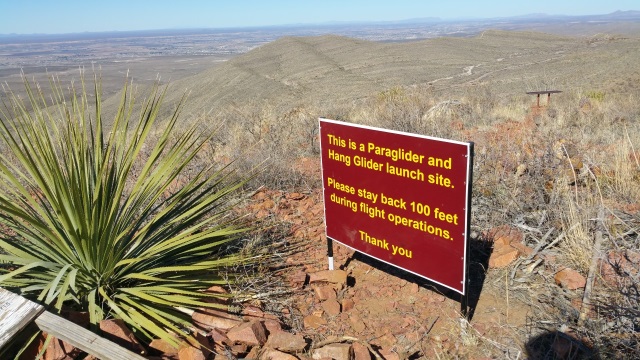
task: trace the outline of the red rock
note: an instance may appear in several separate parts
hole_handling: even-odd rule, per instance
[[[325,321],[322,317],[315,315],[310,315],[303,318],[304,329],[316,329],[322,326],[327,324],[326,319]]]
[[[262,209],[255,214],[256,218],[261,219],[268,217],[270,214],[270,212],[268,210]]]
[[[291,311],[287,308],[283,308],[281,311],[281,316],[287,319],[290,319],[291,317]]]
[[[214,329],[208,333],[208,336],[210,336],[215,344],[220,345],[229,345],[232,343],[224,332],[220,330],[216,329]]]
[[[229,330],[226,335],[232,341],[242,343],[249,345],[254,345],[262,346],[267,340],[266,334],[266,330],[263,325],[260,321],[252,321],[243,323]]]
[[[270,199],[265,199],[260,205],[261,208],[267,210],[273,209],[275,207],[275,203],[274,201]]]
[[[417,331],[411,331],[404,334],[406,340],[407,340],[413,343],[417,343],[418,341],[422,339],[422,334]]]
[[[362,343],[354,342],[352,345],[352,347],[354,355],[354,360],[370,360],[372,359],[371,354],[366,346],[361,344]]]
[[[215,347],[215,343],[211,342],[209,337],[205,335],[198,331],[195,335],[195,339],[197,340],[199,345],[198,347],[202,352],[205,358],[209,357],[212,353],[212,351]]]
[[[295,193],[290,193],[285,196],[289,199],[294,200],[301,200],[305,198],[305,196],[304,194],[293,192]]]
[[[346,284],[347,280],[347,273],[343,270],[325,270],[309,274],[309,283],[321,282],[323,281],[338,284]]]
[[[446,301],[447,299],[444,295],[437,293],[433,292],[435,293],[431,293],[430,300],[430,302],[436,303],[440,303]]]
[[[175,347],[165,340],[161,339],[153,339],[149,344],[149,350],[153,353],[157,354],[170,355],[177,355],[178,353],[179,347]]]
[[[336,360],[353,360],[353,350],[351,345],[349,344],[335,343],[337,344],[330,344],[318,349],[313,350],[312,355],[312,359],[319,359],[328,358]]]
[[[314,287],[315,292],[316,296],[319,300],[323,300],[334,299],[337,297],[336,291],[332,285],[326,285],[324,286],[318,286]]]
[[[103,337],[127,349],[139,354],[144,354],[145,350],[135,337],[129,328],[125,324],[123,320],[119,319],[110,319],[108,320],[102,320],[99,325],[100,329],[104,334]]]
[[[227,330],[241,323],[241,319],[236,316],[220,310],[212,309],[200,309],[192,314],[193,324],[207,331],[210,331],[216,328],[220,329]]]
[[[359,316],[355,315],[351,315],[349,318],[351,327],[357,333],[359,333],[365,330],[366,326]]]
[[[218,294],[223,294],[227,295],[229,294],[228,290],[223,287],[219,285],[213,285],[206,290],[206,292]]]
[[[245,343],[239,343],[233,345],[229,348],[232,354],[236,356],[237,357],[243,357],[249,350],[249,345]]]
[[[620,251],[612,251],[607,254],[607,258],[601,261],[601,273],[604,280],[610,285],[616,287],[622,283],[627,276],[636,277],[640,271],[640,253],[629,250],[626,250],[624,253]]]
[[[386,360],[401,360],[399,355],[394,351],[390,349],[380,349],[379,352],[382,357]]]
[[[515,227],[508,225],[502,225],[500,226],[490,229],[484,236],[495,243],[501,243],[505,245],[511,244],[513,242],[518,242],[522,243],[524,239],[524,234],[520,230]]]
[[[232,301],[229,293],[224,287],[217,285],[213,285],[205,291],[210,294],[215,295],[215,297],[205,298],[205,301],[213,303],[224,304],[228,304]]]
[[[206,360],[206,359],[202,351],[193,347],[189,346],[181,349],[178,353],[178,359],[181,360]]]
[[[320,204],[321,205],[317,205],[312,208],[311,211],[310,211],[313,216],[318,216],[324,213],[324,207]]]
[[[242,309],[242,314],[246,316],[249,316],[258,318],[262,318],[266,315],[265,314],[261,309],[255,306],[247,306]]]
[[[478,323],[474,323],[470,325],[482,336],[483,336],[488,333],[489,326],[488,324]]]
[[[302,288],[307,279],[307,275],[304,271],[300,270],[297,271],[287,278],[292,285],[292,287],[298,288]]]
[[[510,246],[516,249],[522,255],[526,257],[527,257],[533,253],[534,249],[520,242],[511,242]]]
[[[324,301],[321,305],[324,311],[330,316],[336,316],[341,313],[340,312],[340,304],[334,299],[331,299]]]
[[[268,196],[265,191],[258,191],[253,197],[253,199],[258,200],[263,200],[269,197]]]
[[[493,240],[493,244],[494,248],[499,247],[509,246],[511,240],[507,237],[498,237]]]
[[[307,343],[304,338],[301,334],[294,334],[287,332],[282,331],[277,333],[270,335],[265,345],[267,347],[282,351],[291,353],[300,352],[304,350],[307,345]]]
[[[299,359],[295,356],[287,353],[272,349],[265,349],[265,350],[262,354],[259,359],[262,360],[297,360]]]
[[[574,270],[569,268],[565,268],[554,275],[555,283],[563,287],[571,290],[575,290],[580,288],[584,288],[586,284],[586,279],[581,274]]]
[[[498,248],[494,248],[489,260],[489,268],[500,268],[505,267],[509,265],[518,258],[519,254],[518,250],[508,245],[506,245]]]
[[[61,340],[54,337],[50,341],[43,358],[46,360],[72,360],[77,358],[82,352],[81,350],[77,349],[73,346]]]
[[[397,341],[396,337],[392,334],[387,332],[387,333],[380,337],[370,342],[373,343],[371,344],[377,345],[383,348],[388,348],[388,349],[392,348],[396,345]]]
[[[494,228],[484,234],[489,240],[493,241],[493,250],[489,262],[489,268],[497,268],[506,267],[514,261],[521,255],[529,256],[534,250],[524,244],[524,234],[517,228],[507,225],[503,225]]]
[[[35,359],[42,349],[47,335],[46,331],[39,333],[31,343],[24,351],[18,360],[30,360]]]
[[[343,312],[347,312],[355,307],[355,303],[354,300],[350,299],[343,299],[341,302],[341,307]]]
[[[418,284],[416,283],[411,283],[409,290],[411,294],[417,294],[419,292],[420,288]]]
[[[261,349],[260,347],[255,346],[253,347],[252,347],[250,351],[245,355],[245,359],[250,360],[255,360],[259,359],[260,355]]]
[[[271,319],[267,319],[263,321],[263,325],[265,326],[267,333],[267,335],[270,335],[279,332],[283,331],[281,322],[277,320]]]

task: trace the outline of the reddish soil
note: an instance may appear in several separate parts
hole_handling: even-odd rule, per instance
[[[272,221],[290,224],[288,239],[291,243],[300,244],[303,250],[292,254],[285,261],[289,266],[285,276],[287,283],[296,290],[290,300],[294,311],[287,316],[291,331],[301,332],[314,343],[344,337],[356,338],[369,344],[385,358],[437,358],[443,355],[447,357],[481,358],[508,353],[515,355],[523,348],[519,333],[526,323],[529,307],[517,299],[511,298],[497,287],[485,286],[481,283],[472,284],[470,302],[474,307],[470,323],[466,324],[461,315],[460,295],[437,286],[425,280],[358,253],[343,245],[334,242],[334,267],[345,271],[348,275],[347,286],[333,286],[336,292],[327,291],[328,285],[309,283],[309,277],[318,272],[328,269],[327,248],[323,218],[322,193],[318,191],[304,193],[287,193],[279,191],[262,190],[254,195],[249,208],[257,218],[271,217]],[[484,279],[484,274],[470,275],[471,279]],[[336,302],[342,306],[336,310],[330,306]]]

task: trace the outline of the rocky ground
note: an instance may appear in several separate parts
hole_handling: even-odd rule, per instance
[[[469,276],[471,281],[470,299],[471,311],[469,321],[462,316],[459,294],[435,286],[425,280],[366,257],[342,245],[334,243],[335,270],[328,271],[324,231],[322,195],[320,191],[293,193],[263,189],[253,194],[245,209],[254,219],[282,227],[285,244],[292,250],[282,253],[280,264],[269,274],[279,281],[273,294],[256,294],[253,300],[242,302],[240,311],[234,315],[211,310],[194,312],[192,316],[195,327],[199,329],[199,344],[183,343],[179,350],[159,339],[146,346],[136,343],[121,322],[109,320],[100,324],[105,336],[151,359],[340,359],[498,359],[572,359],[585,358],[591,351],[589,341],[567,326],[545,325],[545,319],[566,316],[567,320],[584,310],[582,302],[586,280],[580,273],[555,262],[554,254],[543,246],[533,247],[525,241],[524,230],[510,225],[502,225],[474,235]],[[609,262],[600,264],[604,280],[615,281],[617,272],[609,263],[626,264],[628,271],[637,271],[640,255],[609,253]],[[72,359],[80,352],[59,341],[53,341],[46,353],[45,359]],[[532,298],[532,288],[540,294],[540,299]],[[228,291],[221,288],[211,288],[215,292]]]

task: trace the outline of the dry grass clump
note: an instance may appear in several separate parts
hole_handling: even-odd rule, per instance
[[[298,107],[283,113],[278,113],[269,104],[256,103],[240,106],[231,106],[215,114],[203,115],[195,121],[207,124],[213,124],[217,129],[208,151],[210,158],[201,161],[221,160],[232,161],[241,174],[253,173],[257,169],[261,169],[250,182],[251,186],[265,186],[278,189],[300,187],[318,187],[318,179],[310,178],[295,166],[300,159],[319,156],[318,127],[318,115],[316,111]]]

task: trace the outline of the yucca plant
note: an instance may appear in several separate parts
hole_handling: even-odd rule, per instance
[[[106,318],[121,318],[143,339],[160,338],[177,345],[171,333],[183,335],[191,323],[185,309],[222,306],[209,298],[216,295],[202,291],[213,285],[227,282],[220,270],[243,260],[239,254],[224,250],[228,242],[238,238],[245,230],[229,216],[230,200],[242,184],[223,167],[221,171],[212,165],[193,172],[178,190],[171,192],[179,178],[209,137],[198,133],[195,126],[183,130],[177,119],[185,97],[167,119],[159,120],[160,106],[168,88],[155,85],[146,100],[138,105],[131,85],[125,85],[117,111],[109,127],[103,118],[100,81],[96,75],[93,102],[83,80],[78,90],[72,84],[66,93],[59,80],[50,78],[51,95],[46,97],[42,90],[25,79],[26,99],[5,90],[0,114],[0,183],[0,273],[0,286],[38,301],[57,313],[68,307],[88,311],[93,326]]]

